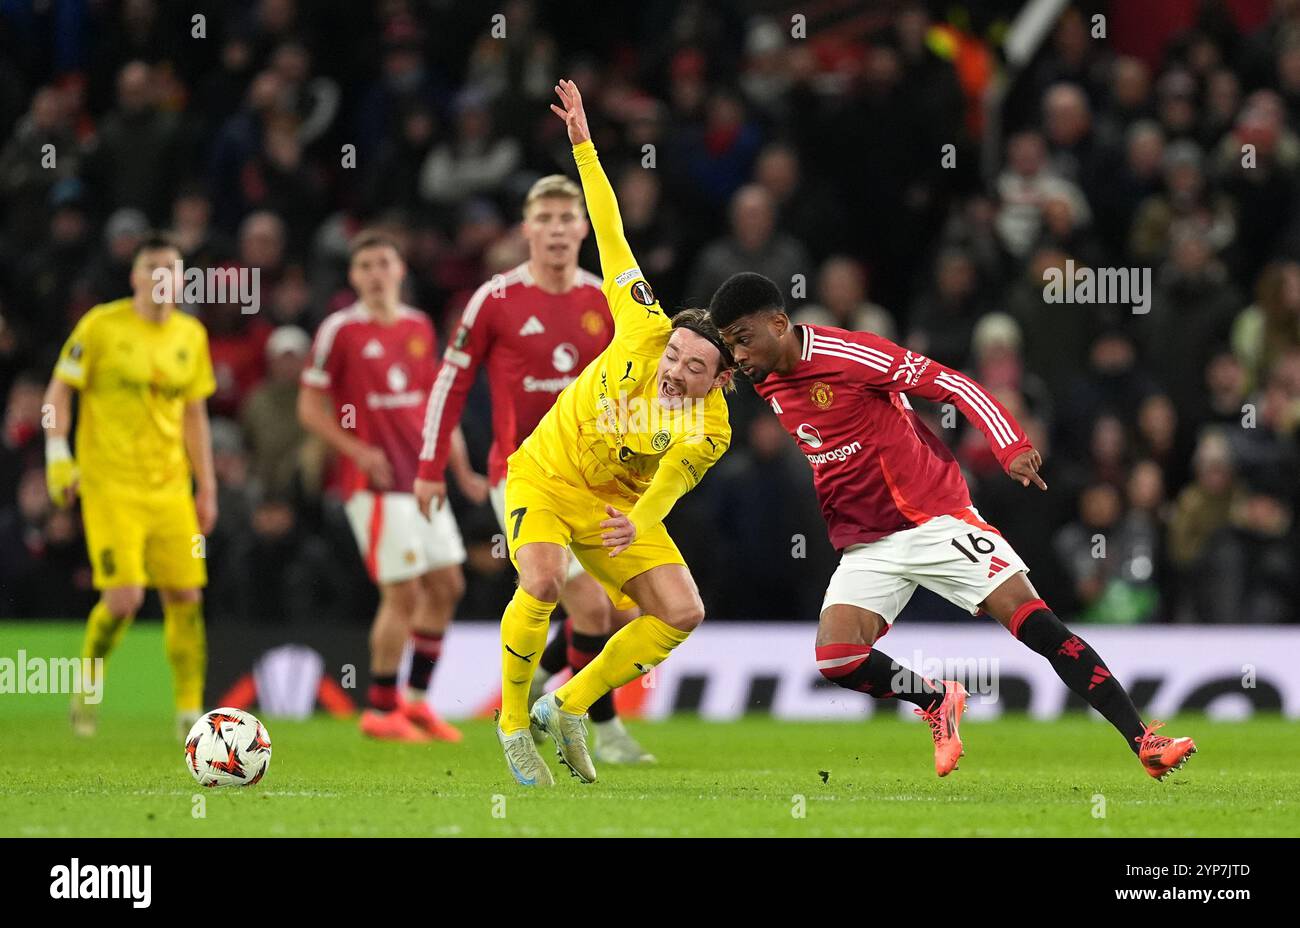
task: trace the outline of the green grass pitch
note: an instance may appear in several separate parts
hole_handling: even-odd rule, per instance
[[[13,836],[716,836],[1048,836],[1200,836],[1300,834],[1300,805],[1293,781],[1300,757],[1292,723],[1274,717],[1233,724],[1189,716],[1174,720],[1167,731],[1195,736],[1201,752],[1164,784],[1151,781],[1105,723],[1077,716],[1052,723],[1013,719],[963,725],[967,756],[948,779],[934,777],[929,733],[920,724],[885,718],[859,723],[789,723],[754,717],[733,723],[708,723],[690,717],[630,726],[661,760],[653,769],[602,768],[599,782],[585,786],[566,776],[551,791],[524,791],[511,782],[489,722],[467,723],[462,745],[395,745],[363,741],[353,723],[323,717],[304,722],[266,719],[274,745],[273,763],[261,785],[244,789],[201,789],[190,779],[168,717],[117,718],[106,710],[100,734],[92,740],[74,740],[63,717],[0,717],[4,775],[0,780],[0,835]]]

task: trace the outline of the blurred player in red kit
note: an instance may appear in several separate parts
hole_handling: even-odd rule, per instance
[[[371,631],[371,683],[360,725],[363,733],[374,738],[405,741],[460,741],[461,733],[434,713],[425,698],[445,633],[464,588],[464,547],[451,510],[443,510],[427,521],[419,512],[413,492],[423,409],[436,373],[434,330],[428,315],[399,302],[405,266],[395,241],[380,232],[364,232],[351,245],[349,280],[359,301],[326,317],[317,331],[308,365],[302,375],[297,412],[303,425],[328,443],[340,457],[336,486],[345,499],[345,509],[369,573],[380,589],[380,603]],[[413,652],[405,695],[397,687],[401,659],[408,638]],[[463,447],[458,461],[465,466]]]
[[[914,413],[907,394],[955,406],[984,434],[1001,465],[1014,481],[1048,489],[1038,473],[1043,460],[1008,411],[979,385],[959,372],[870,333],[791,323],[778,286],[762,275],[744,272],[728,279],[713,296],[710,311],[737,363],[809,460],[830,539],[842,556],[823,601],[816,643],[817,667],[834,684],[881,698],[896,697],[913,703],[932,730],[937,775],[947,776],[963,753],[958,727],[968,694],[959,682],[927,680],[874,648],[920,584],[972,613],[983,610],[1050,663],[1062,681],[1120,731],[1151,777],[1163,779],[1197,750],[1191,738],[1167,738],[1154,733],[1163,723],[1144,724],[1130,697],[1099,656],[1084,640],[1070,631],[1036,593],[1026,576],[1028,568],[997,529],[980,519],[954,456]]]
[[[610,342],[614,326],[599,278],[578,267],[578,252],[589,230],[579,186],[561,174],[538,179],[524,199],[522,231],[529,248],[529,261],[484,283],[469,300],[429,396],[415,494],[423,512],[437,514],[446,496],[445,475],[455,429],[480,366],[487,365],[492,408],[493,440],[488,461],[491,502],[502,528],[506,528],[505,497],[506,462],[554,403],[557,396]],[[596,658],[612,632],[638,614],[635,610],[617,611],[606,592],[570,554],[568,580],[559,598],[569,619],[541,656],[529,693],[529,705],[542,695],[548,679],[568,664],[575,673]],[[617,715],[611,691],[590,706],[590,715],[596,731],[596,759],[615,764],[651,763],[655,760],[632,738]]]

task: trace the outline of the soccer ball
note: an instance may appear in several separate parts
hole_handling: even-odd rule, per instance
[[[236,708],[224,707],[208,712],[195,723],[186,737],[185,748],[185,763],[195,780],[204,787],[229,786],[248,786],[258,783],[266,773],[271,759],[271,743],[269,734],[260,721],[250,713]]]

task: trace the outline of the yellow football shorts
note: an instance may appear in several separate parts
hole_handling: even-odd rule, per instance
[[[510,558],[517,568],[517,550],[524,545],[535,542],[550,542],[570,549],[588,573],[604,587],[616,609],[623,610],[638,605],[621,590],[628,581],[651,568],[667,564],[685,564],[684,560],[662,523],[642,532],[626,550],[612,558],[602,543],[600,523],[608,518],[605,502],[590,491],[547,476],[540,468],[529,463],[522,454],[517,453],[510,459],[505,488],[505,527]],[[625,513],[625,505],[613,504]]]
[[[172,589],[203,588],[206,584],[206,539],[200,534],[193,496],[188,489],[157,491],[82,486],[81,506],[88,551],[93,570],[93,583],[96,589],[132,586]]]

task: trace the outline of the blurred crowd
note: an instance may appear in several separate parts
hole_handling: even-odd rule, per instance
[[[153,226],[173,229],[188,265],[260,268],[261,308],[250,316],[233,303],[189,307],[208,327],[219,388],[211,403],[221,519],[208,544],[210,620],[369,622],[372,592],[337,502],[323,491],[331,460],[295,421],[296,379],[320,319],[352,301],[345,279],[348,237],[376,223],[400,236],[409,265],[407,301],[429,313],[444,337],[479,283],[527,258],[517,225],[523,193],[542,174],[574,171],[562,124],[547,109],[558,75],[577,80],[636,255],[666,306],[703,305],[728,274],[754,269],[789,287],[794,319],[877,332],[976,377],[1014,412],[1044,455],[1048,494],[1018,486],[1001,473],[981,434],[941,407],[922,412],[963,463],[982,516],[1000,527],[1033,568],[1031,581],[1060,614],[1092,622],[1295,622],[1300,591],[1300,459],[1300,1],[1194,0],[1136,19],[1125,2],[1070,6],[1031,62],[1007,69],[997,43],[1019,4],[823,4],[794,38],[789,4],[670,0],[591,6],[511,0],[496,25],[483,4],[446,0],[246,0],[215,5],[125,1],[5,5],[0,14],[0,314],[0,616],[81,616],[94,599],[78,514],[51,508],[42,476],[41,396],[63,338],[89,306],[125,295],[133,245]],[[745,385],[733,397],[734,449],[669,518],[713,618],[814,619],[836,557],[826,541],[805,459]],[[491,510],[453,499],[470,554],[463,618],[496,618],[514,583],[508,562],[494,554]],[[1150,269],[1150,308],[1045,302],[1044,273],[1083,266]],[[482,469],[490,436],[486,389],[477,387],[463,422],[473,458]],[[920,594],[911,609],[935,618],[957,617],[946,605]],[[984,104],[1000,72],[1007,90],[995,108]],[[599,268],[591,240],[582,264]]]

